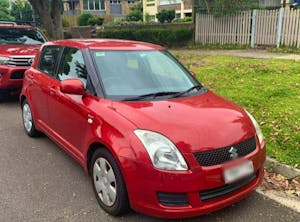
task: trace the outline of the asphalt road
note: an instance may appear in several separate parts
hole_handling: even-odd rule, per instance
[[[25,135],[21,121],[21,111],[18,102],[15,100],[0,103],[0,222],[30,221],[69,221],[88,222],[97,221],[101,222],[112,221],[128,221],[132,222],[139,221],[160,221],[160,220],[133,212],[118,218],[110,216],[103,211],[98,205],[94,196],[91,183],[89,178],[78,164],[62,150],[45,136],[33,139]],[[300,214],[285,207],[255,192],[246,199],[232,206],[211,214],[195,218],[184,220],[182,221],[252,221],[262,221],[266,222],[271,221],[289,221],[293,222],[300,221]]]

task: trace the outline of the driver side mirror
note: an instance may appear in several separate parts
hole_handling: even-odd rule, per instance
[[[86,94],[85,89],[83,83],[78,79],[72,78],[70,79],[66,79],[61,81],[60,86],[60,91],[63,93],[71,94],[76,95],[84,95]]]

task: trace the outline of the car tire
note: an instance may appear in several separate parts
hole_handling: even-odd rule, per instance
[[[35,126],[31,109],[26,99],[22,102],[22,116],[23,124],[26,134],[30,136],[31,137],[35,137],[39,135],[41,133],[37,130],[36,130]]]
[[[130,210],[127,191],[121,171],[116,161],[109,151],[104,148],[98,148],[94,153],[91,160],[90,170],[93,187],[97,200],[100,206],[108,213],[114,216],[119,216],[126,213]]]

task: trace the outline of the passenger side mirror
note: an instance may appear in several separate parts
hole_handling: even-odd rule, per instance
[[[60,86],[60,91],[64,93],[78,95],[84,95],[86,94],[83,83],[78,79],[72,78],[70,79],[66,79],[61,81]]]

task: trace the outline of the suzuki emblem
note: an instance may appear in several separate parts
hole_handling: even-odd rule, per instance
[[[232,159],[236,159],[238,156],[237,149],[233,147],[231,147],[229,151],[230,155],[231,160]]]

